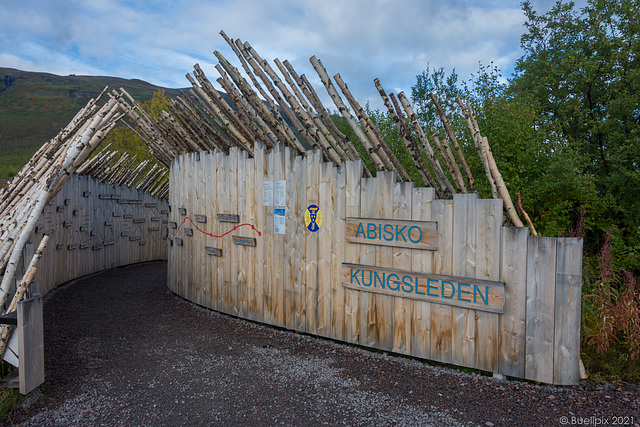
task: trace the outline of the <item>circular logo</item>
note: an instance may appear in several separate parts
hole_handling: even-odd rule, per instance
[[[320,209],[317,205],[313,204],[308,206],[305,212],[305,224],[308,230],[312,232],[315,232],[319,230],[322,224],[323,218],[322,213]]]

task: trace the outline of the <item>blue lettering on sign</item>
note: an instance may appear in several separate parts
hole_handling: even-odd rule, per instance
[[[409,240],[413,243],[420,243],[422,240],[422,232],[421,228],[416,226],[413,226],[409,228],[408,234]],[[414,230],[412,229],[417,229],[419,233],[419,238],[416,240],[411,239],[411,230]]]
[[[431,291],[432,289],[437,290],[437,286],[433,286],[432,287],[431,282],[433,282],[437,283],[439,281],[432,279],[427,279],[427,295],[433,297],[438,297],[438,295],[436,294],[432,294]]]
[[[353,268],[351,268],[351,274],[350,281],[353,285],[354,277],[358,285],[360,285],[360,283],[358,279],[357,274],[362,270],[355,270],[355,274]]]
[[[390,290],[398,291],[400,284],[399,279],[400,279],[398,275],[396,274],[389,274],[387,278],[387,285]],[[395,277],[395,280],[391,281],[392,277]],[[392,283],[394,286],[396,287],[392,287]]]
[[[369,240],[384,240],[388,242],[392,241],[399,242],[410,242],[416,244],[420,244],[423,239],[423,231],[419,226],[413,225],[410,227],[407,225],[400,225],[367,223],[359,222],[354,238],[361,238]]]
[[[374,287],[377,287],[379,282],[381,288],[384,289],[385,289],[385,273],[382,273],[382,277],[381,278],[378,274],[378,272],[374,271]]]
[[[431,297],[446,300],[456,300],[464,303],[477,304],[481,301],[483,305],[489,306],[489,286],[459,282],[454,279],[447,280],[435,279],[422,276],[416,276],[409,274],[403,274],[399,271],[395,272],[390,272],[366,269],[358,269],[351,267],[350,270],[349,281],[351,285],[378,288],[383,290],[400,292],[406,294],[412,294]],[[421,279],[426,279],[426,293],[420,291],[420,286],[425,286]]]
[[[464,287],[469,287],[472,285],[464,283],[459,283],[458,286],[458,300],[460,301],[471,302],[471,300],[469,299],[465,299],[462,294],[467,295],[471,295],[471,293],[472,292],[461,289]]]
[[[474,303],[478,302],[477,301],[476,296],[479,295],[484,304],[485,305],[489,305],[488,290],[488,286],[485,286],[485,297],[483,297],[481,292],[479,288],[475,283],[474,286]]]
[[[396,241],[400,241],[399,240],[398,236],[402,237],[403,241],[406,242],[407,242],[406,238],[404,237],[403,233],[406,227],[406,225],[404,226],[400,229],[399,230],[397,224],[396,226]]]
[[[418,277],[416,277],[415,280],[415,293],[419,295],[425,295],[425,293],[420,292],[419,289]]]
[[[375,224],[369,224],[371,223],[367,224],[367,239],[375,239],[377,234],[376,232],[376,228]]]
[[[442,281],[441,293],[441,297],[447,299],[453,299],[453,296],[454,298],[456,292],[453,283],[452,283],[448,281]],[[446,296],[445,293],[445,284],[448,284],[452,292],[450,296]]]
[[[394,237],[393,230],[393,226],[390,224],[386,224],[384,227],[384,234],[385,232],[384,240],[388,241],[392,241]]]
[[[402,277],[402,291],[406,293],[411,293],[413,290],[412,277],[407,275],[406,275]]]
[[[366,272],[362,271],[362,284],[367,287],[371,286],[372,282],[372,272],[370,269],[369,274],[369,283],[367,284],[364,279],[365,277],[365,273]]]

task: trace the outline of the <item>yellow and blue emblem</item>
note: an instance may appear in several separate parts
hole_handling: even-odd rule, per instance
[[[319,230],[322,224],[323,218],[322,213],[320,209],[317,205],[313,204],[308,206],[305,212],[305,224],[308,230],[312,232],[315,232]]]

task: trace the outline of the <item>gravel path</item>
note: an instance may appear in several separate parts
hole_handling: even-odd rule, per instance
[[[640,388],[633,386],[600,385],[586,382],[576,387],[551,387],[516,381],[504,381],[450,369],[260,325],[202,309],[173,295],[166,287],[166,262],[155,262],[111,270],[75,281],[48,296],[44,306],[46,383],[33,393],[5,425],[108,425],[232,425],[263,426],[348,425],[355,426],[418,425],[555,425],[640,423]]]

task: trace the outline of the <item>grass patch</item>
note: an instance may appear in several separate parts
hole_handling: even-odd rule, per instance
[[[627,383],[640,384],[640,359],[632,360],[628,357],[628,349],[624,344],[616,343],[610,345],[609,349],[602,354],[598,353],[594,347],[583,348],[582,359],[588,374],[593,381],[600,382],[608,382],[617,383],[622,382]]]
[[[16,389],[10,388],[0,388],[0,422],[6,421],[16,408],[23,402],[24,398]]]

